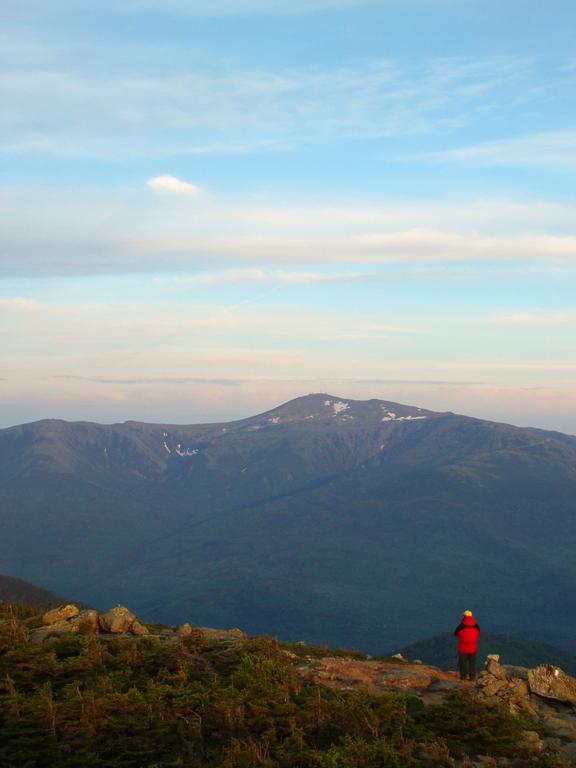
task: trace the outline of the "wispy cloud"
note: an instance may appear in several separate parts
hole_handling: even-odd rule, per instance
[[[367,273],[328,273],[304,271],[291,271],[256,269],[244,269],[240,270],[218,270],[207,272],[201,272],[195,275],[180,276],[176,278],[162,279],[158,281],[161,285],[166,286],[174,285],[180,288],[187,285],[192,287],[246,284],[257,284],[287,286],[325,285],[344,283],[355,283],[378,279],[375,275]]]
[[[93,383],[130,385],[151,384],[166,384],[179,385],[202,384],[209,384],[235,386],[253,381],[252,379],[215,378],[192,377],[190,376],[170,377],[155,376],[136,378],[118,378],[110,377],[102,378],[83,376],[72,374],[59,374],[48,377],[55,380],[74,381],[84,381]]]
[[[520,312],[494,315],[490,318],[490,322],[499,325],[524,326],[572,326],[576,325],[576,310],[558,310],[550,311],[538,310],[540,311]]]
[[[552,131],[526,135],[482,143],[465,147],[438,152],[430,153],[424,157],[430,161],[440,163],[449,163],[482,167],[505,167],[548,168],[570,171],[576,170],[576,131]]]
[[[111,73],[95,74],[93,70],[83,71],[81,63],[61,68],[16,68],[3,75],[2,154],[35,154],[107,157],[113,156],[154,157],[277,151],[339,139],[368,139],[448,132],[477,117],[477,109],[489,94],[496,108],[507,108],[511,89],[521,89],[536,65],[531,60],[517,57],[499,57],[475,60],[462,58],[434,59],[409,68],[403,61],[375,60],[338,68],[224,69],[219,62],[190,63],[169,74],[133,74],[120,65]]]
[[[560,236],[549,234],[506,236],[493,237],[472,232],[410,230],[402,232],[335,238],[289,238],[241,237],[219,238],[165,237],[102,239],[56,238],[53,233],[50,244],[35,233],[11,240],[3,258],[0,273],[6,275],[31,274],[69,274],[152,273],[171,271],[187,272],[211,265],[241,264],[246,267],[265,262],[286,265],[329,265],[344,264],[385,265],[433,263],[444,264],[492,262],[571,262],[576,256],[576,236]],[[258,269],[247,273],[232,271],[223,281],[234,282],[234,275],[244,281],[292,284],[318,283],[350,281],[350,277],[333,279],[302,272],[267,272]],[[223,275],[191,279],[198,284],[218,282]],[[363,279],[356,275],[352,279],[356,281]]]
[[[574,269],[576,252],[576,205],[540,202],[518,203],[509,200],[405,203],[375,202],[297,207],[236,203],[201,194],[174,194],[167,200],[138,191],[109,194],[47,189],[27,192],[11,189],[0,195],[0,223],[3,233],[0,272],[3,276],[177,273],[191,287],[244,284],[299,286],[365,281],[387,277],[377,267],[405,265],[406,269],[443,268],[477,264],[523,264],[533,268]],[[413,271],[404,277],[419,277]],[[194,201],[192,216],[189,199]]]
[[[125,304],[52,304],[15,298],[0,300],[0,313],[4,325],[12,330],[10,344],[18,347],[24,339],[31,347],[40,349],[48,338],[63,348],[86,349],[97,346],[104,350],[128,349],[141,350],[161,345],[167,341],[176,346],[184,345],[200,349],[217,347],[223,338],[235,340],[256,334],[267,343],[290,339],[297,344],[301,341],[350,335],[377,338],[382,335],[428,333],[416,322],[403,324],[391,322],[373,314],[347,310],[324,310],[296,305],[277,306],[248,300],[234,304],[196,304],[183,307],[170,305],[148,306]]]
[[[505,371],[526,371],[543,372],[548,375],[553,372],[576,372],[576,362],[554,359],[511,360],[489,359],[479,359],[472,361],[456,361],[444,364],[446,369],[474,370],[482,370],[486,372]]]

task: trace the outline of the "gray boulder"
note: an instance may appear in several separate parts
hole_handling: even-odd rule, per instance
[[[538,713],[530,697],[530,691],[527,681],[511,675],[508,669],[500,664],[498,655],[489,655],[486,661],[486,669],[478,678],[476,687],[478,697],[490,704],[504,704],[513,715],[524,714],[535,718]]]
[[[528,671],[528,683],[531,692],[542,697],[576,705],[576,679],[566,674],[559,668],[549,664],[545,664]]]

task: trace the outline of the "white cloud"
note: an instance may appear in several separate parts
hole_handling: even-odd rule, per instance
[[[214,286],[232,284],[257,284],[295,286],[315,285],[360,282],[374,279],[374,275],[362,273],[328,273],[301,271],[291,271],[256,269],[243,269],[241,270],[216,270],[172,279],[160,280],[161,284],[165,285],[176,284],[179,288],[184,285],[197,286]]]
[[[396,203],[391,201],[290,207],[232,202],[201,194],[195,196],[194,215],[182,205],[160,206],[137,191],[106,194],[76,190],[69,192],[46,188],[28,191],[13,189],[0,192],[0,225],[4,234],[0,266],[1,275],[80,275],[114,273],[178,273],[194,286],[242,283],[290,285],[354,282],[386,277],[385,265],[406,265],[406,269],[426,265],[454,271],[456,265],[515,264],[529,268],[567,271],[576,269],[575,205],[544,202],[482,201]]]
[[[150,268],[160,254],[172,265],[182,268],[206,261],[218,263],[242,262],[246,264],[271,261],[290,264],[354,264],[377,265],[411,263],[491,262],[564,260],[576,258],[576,236],[560,236],[549,234],[502,236],[483,235],[479,233],[412,229],[407,231],[328,238],[274,237],[242,236],[223,238],[197,239],[192,237],[178,238],[165,237],[159,240],[132,241],[129,245],[130,261],[134,265],[134,257],[141,259],[142,268]]]
[[[576,131],[554,131],[537,133],[482,143],[466,147],[428,154],[424,157],[434,162],[449,163],[482,167],[508,167],[551,168],[573,171],[576,167]]]
[[[154,193],[158,194],[179,195],[192,196],[196,197],[202,194],[202,189],[198,186],[182,180],[170,175],[161,175],[148,179],[147,185]]]

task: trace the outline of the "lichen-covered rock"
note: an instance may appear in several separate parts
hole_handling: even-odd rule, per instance
[[[185,623],[179,627],[178,631],[178,635],[182,637],[192,636],[193,632],[191,625],[189,623]]]
[[[511,714],[516,715],[524,714],[535,718],[538,712],[531,699],[527,681],[509,674],[509,669],[499,664],[499,656],[493,655],[487,657],[486,669],[479,677],[477,683],[477,696],[488,704],[496,706],[502,704],[506,705]]]
[[[132,624],[129,631],[134,635],[141,636],[150,634],[146,626],[136,619]]]
[[[52,625],[56,623],[69,620],[78,616],[80,612],[77,606],[69,604],[51,610],[43,614],[42,618],[42,622],[44,626]]]
[[[72,619],[70,623],[78,628],[78,631],[91,634],[96,634],[99,630],[99,616],[97,611],[92,609],[88,609],[80,612],[76,617]]]
[[[511,713],[515,715],[527,715],[534,718],[538,717],[538,711],[531,698],[528,685],[525,681],[516,679],[509,682],[509,689],[507,693],[507,700]]]
[[[507,690],[508,686],[507,681],[491,677],[487,675],[482,675],[478,680],[477,684],[482,697],[487,698],[499,695]]]
[[[71,621],[62,620],[60,621],[56,621],[50,624],[31,630],[30,636],[33,641],[40,642],[53,637],[60,637],[72,634],[77,634],[80,628]]]
[[[488,655],[486,658],[486,671],[493,677],[499,680],[507,680],[507,675],[506,671],[503,666],[500,665],[500,655]]]
[[[528,683],[531,692],[540,696],[571,704],[576,704],[576,679],[566,674],[559,668],[549,664],[545,664],[528,671]]]
[[[148,634],[148,630],[129,609],[121,605],[117,605],[116,607],[99,616],[99,626],[102,631],[113,634],[123,634],[130,633],[140,635]]]

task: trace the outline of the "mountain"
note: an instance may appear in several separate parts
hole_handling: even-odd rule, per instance
[[[48,591],[21,579],[4,575],[0,575],[0,601],[11,603],[26,604],[32,606],[58,605],[69,601],[68,599],[52,592]]]
[[[180,426],[130,422],[114,425],[48,420],[0,430],[0,569],[73,594],[98,608],[120,598],[146,619],[241,628],[251,633],[364,649],[374,654],[452,629],[464,608],[472,608],[486,631],[517,635],[573,649],[576,633],[576,438],[558,433],[519,428],[448,413],[439,413],[380,400],[356,401],[320,393],[302,397],[255,417],[229,423]]]
[[[524,638],[507,635],[494,634],[482,632],[479,639],[478,660],[478,668],[482,670],[486,657],[490,654],[498,654],[503,664],[521,667],[536,667],[543,664],[551,664],[561,668],[570,675],[576,675],[576,656],[550,644],[537,642]],[[451,632],[418,641],[397,651],[406,659],[417,659],[445,670],[457,669],[456,641]]]

